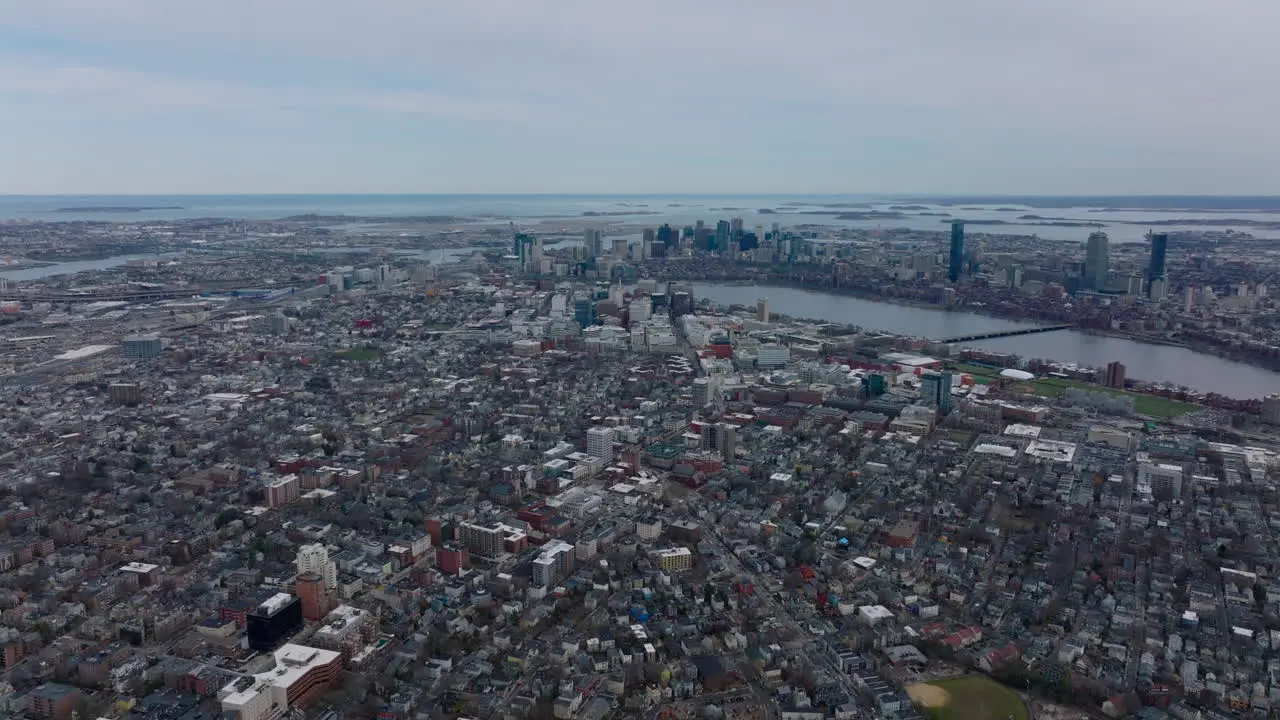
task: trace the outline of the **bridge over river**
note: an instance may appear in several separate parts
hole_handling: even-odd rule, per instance
[[[998,331],[994,331],[954,337],[945,339],[939,342],[949,344],[972,342],[998,338],[1037,334],[1071,329],[1075,326],[1068,324],[1060,324],[1060,325],[1032,327]]]

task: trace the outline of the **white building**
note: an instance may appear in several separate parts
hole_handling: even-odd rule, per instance
[[[533,562],[533,580],[536,585],[544,588],[553,586],[572,570],[575,553],[575,546],[561,540],[556,539],[544,544],[540,555]]]
[[[294,708],[303,706],[323,692],[342,672],[341,656],[338,652],[291,644],[286,644],[274,652],[275,668],[250,676],[239,677],[220,691],[219,696],[224,712],[244,720],[275,720]]]
[[[593,427],[586,432],[587,446],[587,454],[608,462],[613,459],[614,429],[606,427]]]
[[[1167,493],[1176,498],[1180,497],[1182,493],[1183,470],[1181,466],[1169,464],[1157,464],[1145,462],[1139,464],[1138,473],[1138,484],[1150,487],[1153,493]]]
[[[790,357],[790,347],[778,344],[761,344],[756,352],[756,363],[758,368],[765,369],[778,369],[787,367]]]
[[[337,572],[336,563],[330,559],[326,546],[319,543],[300,546],[296,560],[298,574],[314,573],[324,579],[326,590],[332,590],[337,587]]]
[[[633,323],[642,323],[648,321],[652,314],[652,301],[647,295],[634,299],[629,303],[628,308],[629,320]]]

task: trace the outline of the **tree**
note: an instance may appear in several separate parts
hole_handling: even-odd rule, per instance
[[[234,509],[225,509],[219,513],[215,520],[214,524],[216,529],[220,529],[239,517],[239,512]]]

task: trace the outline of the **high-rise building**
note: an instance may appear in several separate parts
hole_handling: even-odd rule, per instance
[[[659,257],[675,254],[680,249],[680,232],[668,224],[664,224],[658,228],[655,241],[654,256]]]
[[[300,480],[296,474],[288,474],[267,482],[264,487],[268,507],[273,508],[283,507],[299,500],[300,494]]]
[[[296,557],[296,565],[299,575],[313,573],[323,578],[326,589],[331,590],[337,588],[337,570],[335,561],[331,560],[325,544],[320,543],[301,545]]]
[[[1152,492],[1166,499],[1178,499],[1182,494],[1183,468],[1179,465],[1144,462],[1139,464],[1137,482],[1141,486],[1148,486]]]
[[[598,258],[602,253],[603,233],[600,229],[592,228],[588,228],[584,230],[584,249],[587,259],[593,259]]]
[[[1124,389],[1125,385],[1125,377],[1126,369],[1124,365],[1118,362],[1113,361],[1108,364],[1105,371],[1105,385],[1111,388]]]
[[[764,323],[770,322],[770,314],[768,302],[768,298],[762,297],[757,299],[757,321]]]
[[[938,408],[944,414],[950,411],[952,404],[952,397],[951,392],[953,379],[951,373],[929,373],[921,377],[920,401],[925,405]]]
[[[715,449],[720,452],[723,459],[727,462],[733,462],[736,460],[737,436],[737,427],[729,423],[719,423],[716,427],[714,436],[715,438]]]
[[[685,315],[692,314],[694,310],[694,302],[692,294],[687,291],[676,291],[670,297],[670,314],[673,319]]]
[[[1168,237],[1167,233],[1153,233],[1149,235],[1151,247],[1147,276],[1148,284],[1156,280],[1165,278]]]
[[[729,221],[719,220],[716,226],[713,244],[706,249],[719,252],[726,252],[730,249],[731,227]]]
[[[608,462],[613,459],[613,452],[614,432],[613,428],[599,426],[588,429],[586,435],[586,450],[587,454]]]
[[[950,282],[955,283],[959,281],[964,260],[964,223],[960,221],[952,221],[951,227],[949,255],[948,278]]]
[[[597,320],[597,306],[594,300],[587,298],[579,298],[574,300],[574,318],[581,327],[585,328],[596,324]]]
[[[301,604],[303,619],[310,621],[320,621],[330,610],[330,592],[325,586],[324,578],[313,572],[298,574],[296,581],[296,592]]]
[[[693,380],[691,387],[693,395],[693,402],[696,407],[701,408],[717,400],[719,395],[719,379],[716,377],[701,377]]]
[[[1088,289],[1098,291],[1106,288],[1109,269],[1109,239],[1106,233],[1099,231],[1095,231],[1089,235],[1086,247],[1086,256],[1084,268],[1084,286]]]

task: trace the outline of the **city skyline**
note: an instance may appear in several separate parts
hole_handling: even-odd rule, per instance
[[[9,111],[2,123],[0,193],[568,193],[982,193],[986,194],[1263,193],[1280,191],[1279,149],[1261,81],[1280,67],[1263,34],[1280,16],[1280,9],[1234,1],[1214,6],[1086,2],[1060,8],[981,0],[960,10],[934,1],[911,7],[819,2],[800,13],[762,2],[648,3],[638,8],[567,2],[555,13],[510,2],[437,6],[387,0],[357,9],[333,2],[252,4],[238,0],[213,7],[153,0],[52,0],[37,4],[0,2],[0,99]],[[1224,133],[1223,107],[1230,107],[1231,133]]]

